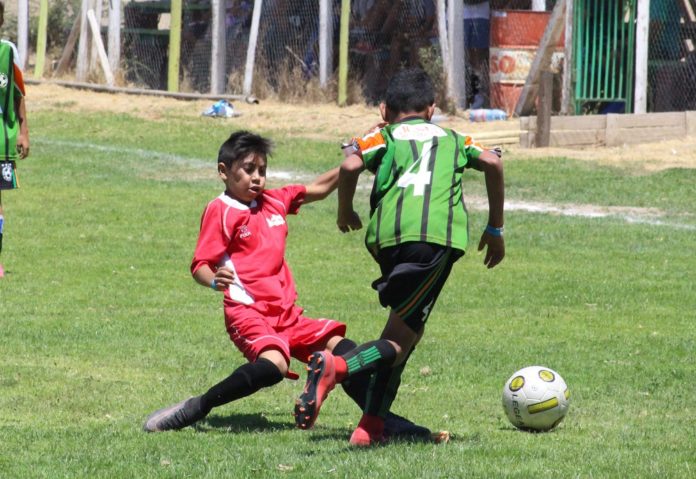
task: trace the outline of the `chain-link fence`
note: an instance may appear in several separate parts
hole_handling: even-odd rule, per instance
[[[421,65],[435,78],[439,92],[438,103],[448,104],[441,34],[453,26],[438,19],[439,0],[351,0],[350,7],[348,54],[349,100],[375,102],[382,98],[390,74],[405,66]],[[512,112],[528,75],[556,0],[460,0],[462,9],[463,44],[457,49],[465,58],[465,96],[460,103],[469,108],[497,108]],[[573,92],[578,112],[610,112],[619,102],[630,107],[633,89],[635,46],[617,41],[619,31],[634,39],[637,0],[573,0],[574,30]],[[252,92],[258,96],[308,97],[311,89],[319,89],[319,0],[263,0],[261,12]],[[650,0],[647,98],[649,111],[681,111],[696,108],[696,0]],[[166,0],[122,0],[120,81],[126,85],[152,89],[167,89],[171,2]],[[212,11],[211,0],[183,0],[179,82],[180,91],[208,93],[211,87]],[[240,94],[242,89],[255,0],[223,0],[225,9],[225,93]],[[52,77],[81,11],[82,0],[53,0],[49,1],[47,66],[43,77]],[[341,0],[330,1],[331,58],[326,98],[335,97],[339,47]],[[563,56],[565,43],[563,39],[553,46],[552,67],[556,73],[553,110],[560,111]],[[26,70],[32,71],[38,21],[39,0],[29,0],[29,52]],[[7,0],[3,35],[14,41],[17,30],[17,3]],[[93,0],[102,18],[102,34],[105,44],[109,0]],[[621,88],[615,93],[602,83],[614,79],[621,75]],[[582,88],[599,84],[595,100],[585,98]],[[92,82],[101,80],[97,67],[90,75]],[[621,56],[620,73],[608,69],[617,66]],[[446,7],[457,0],[443,1]]]
[[[696,110],[696,0],[650,0],[649,48],[648,59],[648,110],[658,112],[689,110]]]

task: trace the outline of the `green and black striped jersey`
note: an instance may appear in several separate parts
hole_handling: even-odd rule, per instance
[[[468,241],[468,220],[462,192],[462,175],[465,168],[475,166],[483,149],[469,137],[431,123],[419,117],[412,117],[372,132],[356,141],[366,168],[375,175],[370,201],[371,208],[370,219],[366,234],[366,245],[373,254],[382,248],[413,241],[435,243],[464,251]]]
[[[19,123],[15,108],[15,100],[18,95],[22,95],[22,90],[23,86],[18,86],[17,79],[23,84],[23,78],[15,78],[17,73],[22,74],[15,62],[17,56],[17,52],[14,44],[6,40],[0,40],[0,108],[2,115],[2,132],[0,135],[0,160],[14,160],[17,156],[16,143],[19,130]]]

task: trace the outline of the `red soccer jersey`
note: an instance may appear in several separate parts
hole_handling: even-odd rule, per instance
[[[304,200],[306,189],[304,185],[290,185],[279,189],[267,190],[248,206],[228,196],[223,193],[207,205],[202,216],[199,236],[191,266],[192,274],[205,263],[214,271],[221,266],[226,265],[235,271],[238,279],[237,283],[226,290],[224,296],[225,306],[244,304],[265,316],[279,316],[293,305],[297,297],[295,285],[291,272],[284,258],[288,229],[285,219],[288,214],[296,214]]]

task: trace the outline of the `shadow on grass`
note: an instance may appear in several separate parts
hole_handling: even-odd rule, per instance
[[[297,429],[294,422],[273,420],[260,413],[254,414],[235,414],[223,416],[213,414],[193,427],[199,432],[206,433],[239,433],[288,431]],[[372,448],[356,448],[347,444],[352,431],[350,428],[322,425],[304,432],[313,442],[336,441],[340,442],[345,441],[347,448],[352,450],[367,449]],[[441,439],[429,434],[401,434],[389,437],[387,442],[377,447],[387,447],[408,444],[439,444]],[[457,439],[448,435],[444,442],[452,442]]]
[[[291,430],[295,428],[295,423],[271,420],[259,412],[255,414],[236,414],[224,416],[214,415],[209,415],[206,419],[195,426],[198,431],[203,432],[229,432],[234,433]]]

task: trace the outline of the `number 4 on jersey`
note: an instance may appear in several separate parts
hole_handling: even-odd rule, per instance
[[[410,185],[414,185],[413,194],[415,196],[423,196],[425,192],[425,187],[431,183],[432,172],[428,168],[428,160],[430,156],[432,148],[432,141],[426,141],[423,146],[420,156],[399,179],[397,183],[397,187],[405,188]],[[414,169],[419,166],[418,172],[414,174]]]

